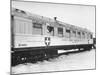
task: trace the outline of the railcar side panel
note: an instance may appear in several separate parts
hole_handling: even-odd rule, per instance
[[[45,40],[46,36],[47,35],[16,35],[15,38],[15,48],[19,48],[32,47],[38,47],[47,46],[46,43],[50,42],[49,43],[51,44],[49,46],[57,46],[70,45],[74,45],[87,44],[88,45],[89,44],[93,44],[93,40],[91,38],[90,40],[86,39],[82,40],[84,39],[77,40],[79,39],[76,40],[75,38],[75,40],[66,38],[62,38],[54,36],[49,36],[50,38],[50,40]]]

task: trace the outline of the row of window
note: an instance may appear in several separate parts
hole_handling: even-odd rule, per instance
[[[15,29],[16,27],[15,31],[16,33],[29,34],[37,34],[42,35],[43,33],[42,24],[38,23],[34,23],[32,24],[29,22],[24,21],[20,20],[15,20]],[[47,29],[46,31],[48,32],[46,33],[52,36],[66,37],[69,38],[73,37],[80,38],[92,38],[92,35],[90,34],[88,35],[87,33],[83,32],[76,31],[68,29],[67,28],[64,33],[64,29],[62,27],[58,27],[56,31],[55,28],[52,26],[47,26],[46,30]],[[33,25],[33,26],[32,27],[32,25]]]
[[[67,37],[68,38],[72,37],[83,38],[91,38],[92,40],[92,35],[91,34],[87,34],[83,32],[80,32],[72,31],[68,29],[66,29],[65,35],[64,35],[63,28],[59,27],[57,29],[57,34],[59,37],[63,37],[63,36]],[[40,32],[39,34],[42,34],[42,25],[40,24],[33,24],[33,32],[35,32],[35,29],[40,29],[36,32]],[[52,36],[56,35],[54,33],[54,27],[50,26],[47,26],[48,34],[52,35]],[[41,31],[39,31],[39,30],[40,30]],[[37,34],[38,33],[36,33],[36,34]]]

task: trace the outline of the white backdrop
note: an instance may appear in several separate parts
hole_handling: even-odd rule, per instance
[[[0,39],[0,75],[10,75],[10,0],[1,0],[0,3],[0,11],[1,9],[0,16],[0,36],[1,34]],[[99,41],[100,36],[99,34],[100,28],[99,30],[100,22],[100,4],[99,0],[35,0],[37,1],[52,2],[60,3],[64,3],[79,4],[92,5],[96,5],[96,10],[97,18],[96,18],[97,20],[96,29],[97,27],[96,32],[97,35],[96,36],[98,41],[97,42],[96,57],[97,55],[96,70],[78,71],[62,72],[49,73],[45,73],[37,74],[38,75],[57,75],[55,74],[60,75],[67,75],[65,74],[74,75],[81,75],[79,74],[84,75],[84,74],[91,75],[99,75],[100,71],[99,73],[100,67],[100,56],[99,52],[100,54],[99,47],[100,49],[99,44],[100,44]],[[34,74],[29,74],[32,75]],[[31,1],[33,0],[29,0]]]

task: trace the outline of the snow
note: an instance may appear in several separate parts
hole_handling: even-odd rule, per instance
[[[63,71],[76,70],[91,69],[95,69],[95,51],[93,48],[91,51],[87,51],[83,52],[70,54],[66,55],[62,55],[54,59],[51,59],[47,60],[49,61],[45,60],[41,62],[38,62],[34,64],[30,63],[24,64],[20,64],[14,67],[12,67],[11,71],[12,69],[12,74],[26,73],[30,73],[43,72],[59,71]]]

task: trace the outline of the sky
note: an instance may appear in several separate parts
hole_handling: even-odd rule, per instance
[[[42,16],[51,18],[52,19],[55,17],[57,17],[57,20],[67,23],[77,26],[84,28],[86,28],[90,30],[92,33],[93,31],[93,35],[95,38],[95,7],[93,6],[87,6],[79,5],[63,4],[47,3],[34,2],[22,1],[12,1],[12,7],[24,10],[24,11],[28,11],[28,12]]]

